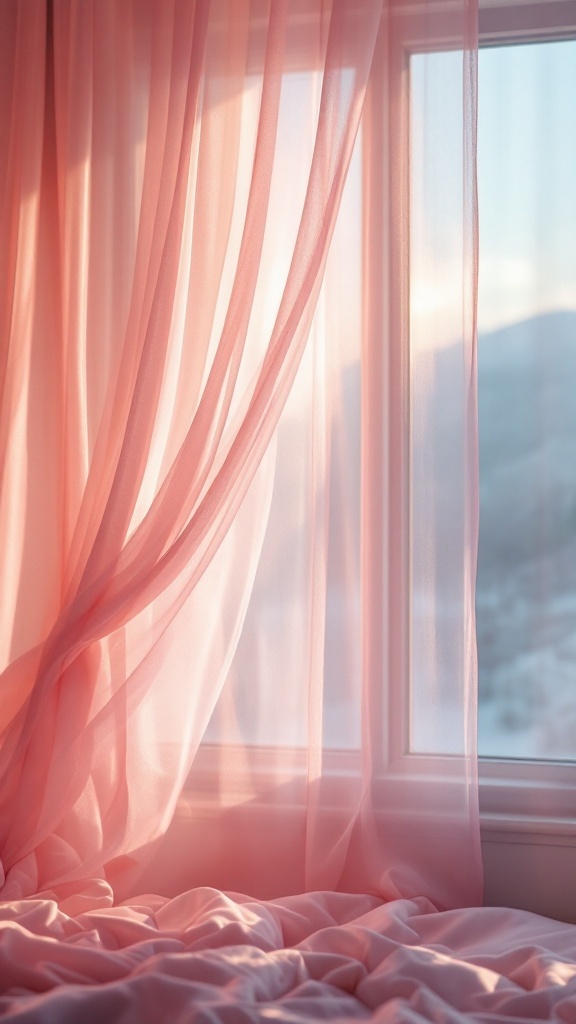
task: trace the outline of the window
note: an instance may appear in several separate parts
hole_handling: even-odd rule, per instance
[[[576,114],[573,83],[567,96],[562,90],[575,71],[576,4],[545,2],[484,4],[480,12],[479,99],[479,181],[481,248],[479,319],[479,415],[481,475],[481,512],[477,607],[480,682],[479,731],[482,828],[487,903],[507,903],[573,921],[576,907],[568,895],[574,888],[576,765],[565,758],[575,758],[576,748],[551,728],[565,699],[576,707],[576,687],[569,683],[570,655],[561,633],[571,604],[568,562],[573,456],[559,450],[568,442],[569,425],[551,393],[562,386],[558,379],[560,348],[566,369],[576,340],[572,318],[576,303],[574,280],[574,159],[570,160]],[[504,580],[497,549],[512,521],[512,510],[490,530],[497,503],[512,502],[512,491],[497,488],[498,471],[492,452],[502,460],[516,457],[515,509],[521,520],[514,566],[508,566]],[[506,404],[508,444],[494,448],[500,414]],[[500,611],[506,628],[496,630],[497,609],[493,581],[500,580]],[[528,699],[519,703],[520,691],[539,702],[538,721]],[[523,554],[529,545],[538,553],[530,566]],[[535,406],[533,420],[522,419],[528,402]],[[525,454],[512,449],[524,436]],[[540,623],[535,633],[528,623],[538,614]],[[544,344],[550,357],[543,367]],[[517,228],[522,213],[523,237]]]
[[[573,391],[576,365],[576,40],[481,49],[479,60],[479,137],[480,267],[478,377],[480,454],[480,538],[476,605],[479,660],[479,753],[518,758],[576,759],[576,409]]]
[[[402,705],[387,709],[372,723],[374,747],[385,766],[417,775],[424,784],[429,770],[443,774],[449,783],[451,757],[461,753],[463,739],[451,727],[455,697],[452,684],[457,666],[462,664],[462,650],[455,650],[452,637],[462,635],[462,588],[449,556],[453,524],[463,521],[462,504],[466,492],[465,481],[456,496],[451,483],[464,473],[462,444],[457,431],[451,430],[451,403],[442,399],[442,387],[426,389],[431,369],[448,389],[453,368],[450,344],[457,334],[462,315],[454,298],[462,284],[449,275],[451,250],[461,262],[461,234],[450,237],[414,207],[410,211],[398,261],[403,273],[407,250],[428,252],[425,262],[410,261],[410,338],[404,336],[395,363],[389,367],[391,389],[399,398],[394,414],[392,443],[402,455],[395,464],[364,475],[364,513],[380,531],[384,523],[395,541],[387,553],[391,575],[404,580],[405,593],[395,593],[401,612],[386,638],[386,652],[379,638],[386,628],[380,593],[366,603],[372,609],[362,667],[355,661],[353,671],[389,672],[418,673],[422,682],[418,692],[410,694],[408,684]],[[526,865],[540,861],[549,865],[554,854],[565,852],[570,872],[576,833],[572,810],[576,804],[576,767],[569,764],[536,763],[512,759],[506,755],[528,756],[512,749],[505,737],[493,757],[482,759],[480,766],[487,901],[519,905],[560,916],[574,914],[576,908],[562,903],[562,894],[533,886],[533,874]],[[480,106],[483,102],[483,74],[498,74],[488,62],[507,61],[527,40],[535,47],[576,45],[557,41],[576,30],[576,3],[488,5],[481,13],[482,42],[502,45],[481,55]],[[424,509],[431,501],[440,522],[450,501],[452,513],[446,517],[442,547],[447,558],[445,568],[452,599],[444,604],[434,652],[436,678],[444,682],[444,698],[438,713],[430,714],[430,708],[440,706],[427,700],[427,668],[430,651],[414,646],[406,621],[410,615],[419,619],[418,636],[425,636],[427,617],[437,609],[425,571],[426,557],[436,557],[435,551],[425,551],[426,534],[408,538],[415,506]],[[462,54],[444,49],[422,58],[408,28],[402,52],[395,52],[392,72],[401,83],[401,116],[419,117],[419,75],[434,68],[434,62],[462,62]],[[266,717],[264,700],[258,695],[259,720],[241,723],[242,729],[253,728],[255,765],[265,774],[282,770],[282,749],[299,748],[300,736],[284,731],[285,722]],[[324,740],[337,754],[335,777],[357,745],[360,723],[340,714],[335,693],[334,715],[321,724]],[[429,182],[457,222],[461,216],[462,180],[438,188],[433,161],[412,160],[413,173],[421,176],[413,192],[424,196]],[[328,674],[337,684],[344,661],[338,652],[338,614],[359,615],[358,606],[338,609],[337,597],[329,610],[326,643],[328,659],[333,658],[336,670]],[[349,454],[332,481],[337,488],[339,471],[350,474],[359,463],[361,442],[357,418],[352,413],[346,433]],[[260,597],[269,637],[281,627],[280,610],[267,606],[265,577],[255,583],[254,598]],[[357,224],[363,217],[354,183],[359,160],[365,156],[359,140],[344,201],[350,203]],[[437,352],[429,351],[424,331],[418,331],[419,309],[429,314],[431,302],[435,308]],[[357,402],[360,385],[357,355],[351,357],[341,383],[341,397],[354,393]],[[437,94],[434,102],[451,111],[456,124],[463,121],[461,90]],[[231,715],[212,722],[219,743],[237,727],[233,696],[227,705]],[[356,591],[347,584],[342,593],[360,593],[358,540],[355,534],[350,549],[351,561],[340,565],[355,575]],[[271,536],[271,546],[282,555],[290,574],[299,572],[291,543],[280,547]],[[369,380],[362,384],[376,431],[382,426]],[[256,627],[246,631],[242,642],[254,645],[255,657],[266,659]],[[405,393],[408,343],[413,348],[408,400]],[[248,694],[255,685],[256,675],[236,682]],[[284,668],[292,674],[290,666],[266,665],[262,679]],[[394,493],[394,504],[383,509],[382,494]],[[455,150],[449,162],[456,168],[462,165],[461,153]],[[425,231],[430,232],[428,249],[417,244]],[[409,546],[420,543],[419,558],[410,558]],[[491,700],[484,684],[482,716]],[[289,480],[283,495],[281,487],[271,501],[284,502]],[[406,429],[408,404],[411,408],[411,437]],[[383,572],[379,580],[374,573],[372,586],[384,587]],[[242,770],[231,751],[232,773]],[[406,103],[408,72],[410,76],[410,111]],[[431,93],[429,80],[421,95],[429,101]],[[352,239],[354,253],[362,246],[360,238]],[[479,594],[490,593],[480,577]],[[411,478],[409,496],[405,476],[408,465]],[[555,860],[553,874],[565,880]],[[377,124],[377,112],[372,111],[371,129]],[[392,168],[392,173],[405,173],[406,166]],[[430,108],[424,112],[434,132]],[[481,189],[485,189],[480,151]],[[400,165],[407,154],[394,156]],[[198,765],[209,767],[209,756]],[[481,123],[480,146],[486,127]],[[480,652],[486,665],[487,648]],[[481,361],[486,347],[481,340]],[[287,605],[291,601],[287,579]],[[481,595],[479,605],[490,602]],[[319,316],[327,314],[320,303]],[[480,633],[491,629],[481,624]]]
[[[576,3],[484,3],[480,13],[478,162],[480,215],[479,378],[481,492],[477,619],[480,670],[479,737],[483,852],[487,903],[514,905],[573,920],[576,906],[565,898],[575,881],[576,717],[576,575],[570,550],[576,539],[575,403],[562,400],[576,377],[576,165],[574,150],[576,119]],[[444,140],[437,131],[423,159],[412,160],[410,398],[411,558],[408,565],[412,632],[408,657],[411,685],[410,748],[427,756],[454,753],[451,714],[456,696],[450,686],[460,657],[450,638],[461,636],[462,603],[458,579],[450,577],[450,531],[461,510],[463,461],[450,420],[459,414],[451,343],[460,336],[458,324],[447,319],[461,283],[450,272],[451,237],[434,220],[434,207],[445,213],[451,202],[451,189],[440,187]],[[433,135],[434,106],[422,107],[438,72],[437,109],[461,108],[461,95],[440,92],[449,65],[463,56],[444,47],[424,55],[410,40],[410,117],[426,117]],[[443,701],[427,698],[430,650],[445,669]],[[437,602],[429,566],[443,558],[443,583],[452,588],[453,600]],[[426,514],[447,522],[444,540],[419,529]],[[420,311],[436,317],[433,348],[419,322]],[[455,206],[450,214],[456,224],[461,213]]]

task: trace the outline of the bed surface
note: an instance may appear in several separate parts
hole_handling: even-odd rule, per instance
[[[423,898],[382,903],[375,898],[334,893],[316,893],[263,902],[210,889],[196,889],[170,900],[152,895],[113,908],[108,887],[96,882],[92,890],[72,894],[57,906],[53,900],[39,898],[0,905],[0,1014],[8,1020],[61,1024],[168,1021],[172,1024],[242,1024],[253,1021],[291,1022],[372,1020],[380,1022],[525,1022],[549,1020],[576,1023],[576,928],[525,912],[502,908],[465,909],[439,913]]]

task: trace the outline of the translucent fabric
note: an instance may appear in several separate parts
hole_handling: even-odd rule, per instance
[[[474,79],[475,9],[464,0],[437,16],[436,5],[374,0],[197,0],[29,1],[0,7],[1,376],[0,617],[0,842],[5,900],[51,891],[60,901],[92,889],[95,904],[151,883],[163,893],[207,883],[264,897],[320,888],[372,893],[380,897],[425,895],[442,907],[478,901],[480,877],[474,751],[475,693],[473,586],[475,551],[474,312],[475,308]],[[445,216],[452,257],[443,270],[450,283],[445,317],[458,353],[451,376],[454,504],[433,502],[414,539],[406,527],[415,474],[409,438],[425,407],[408,387],[417,342],[409,337],[412,246],[432,252],[408,227],[417,187],[409,157],[426,160],[427,119],[418,127],[410,113],[408,47],[452,50],[445,86],[464,97],[464,106],[436,110],[436,130],[451,134],[444,154],[451,200]],[[431,701],[442,691],[444,660],[433,656],[432,634],[451,629],[450,692],[453,741],[433,765],[411,741],[408,709],[421,691]],[[413,617],[409,568],[433,547],[450,553],[450,594],[462,603],[453,617]],[[407,652],[415,632],[430,652],[425,686]],[[432,612],[442,610],[444,567],[440,557],[430,565],[435,579]],[[439,321],[432,315],[416,322],[433,347]],[[179,810],[146,880],[137,877]],[[434,178],[435,218],[442,218],[444,181]]]

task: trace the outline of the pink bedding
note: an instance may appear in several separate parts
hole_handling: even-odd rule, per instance
[[[20,1023],[77,1024],[124,1022],[186,1024],[246,1024],[253,1021],[286,1022],[373,1020],[379,1022],[524,1022],[550,1020],[576,1024],[576,928],[514,909],[486,908],[438,913],[426,899],[401,900],[385,904],[372,897],[319,893],[262,902],[205,888],[193,890],[171,900],[151,895],[129,904],[112,907],[105,887],[95,884],[94,892],[73,896],[58,907],[51,899],[33,899],[0,906],[0,1015]]]

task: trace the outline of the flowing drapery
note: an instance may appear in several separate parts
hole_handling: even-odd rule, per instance
[[[1,652],[0,841],[6,899],[54,888],[60,896],[96,877],[121,890],[151,843],[167,829],[185,783],[175,828],[162,852],[185,886],[207,883],[263,895],[334,887],[392,897],[423,894],[446,906],[477,900],[479,872],[474,750],[473,568],[474,562],[474,7],[463,0],[438,18],[435,5],[355,0],[272,2],[31,2],[2,5],[1,182],[2,207],[0,494]],[[451,449],[442,480],[456,500],[427,491],[441,442],[422,417],[438,397],[432,365],[447,350]],[[419,178],[433,145],[426,103],[436,80],[432,52],[419,73],[407,60],[411,43],[420,54],[444,48],[455,54],[437,87],[459,101],[441,105],[436,134],[448,133],[440,165]],[[431,740],[404,711],[419,702],[443,708]],[[421,292],[447,281],[439,304],[416,306],[408,270],[410,260],[421,274]],[[427,508],[413,539],[397,526],[400,517],[416,520]],[[422,104],[409,102],[408,79],[421,80]],[[434,219],[418,218],[418,198],[433,204]],[[447,720],[452,741],[433,748]],[[430,770],[430,755],[441,754],[441,771]]]

